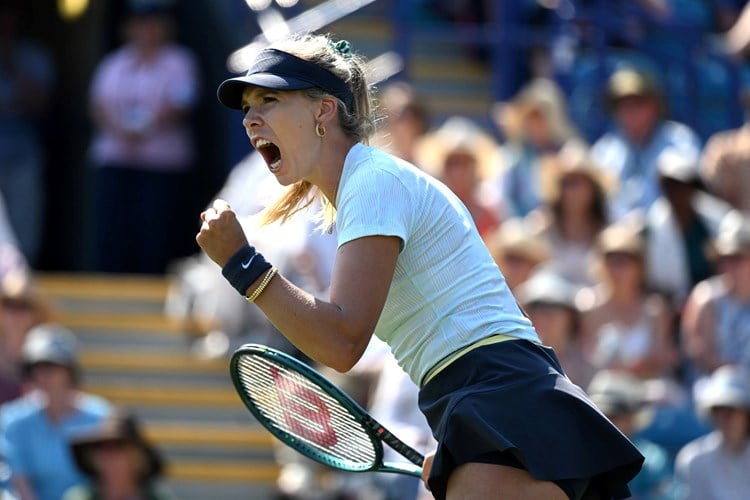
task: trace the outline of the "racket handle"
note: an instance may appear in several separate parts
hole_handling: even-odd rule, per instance
[[[420,475],[421,473],[421,467],[424,461],[424,456],[414,449],[404,443],[396,437],[389,431],[381,426],[376,431],[383,441],[393,449],[416,465],[420,467]]]
[[[416,477],[421,478],[422,472],[422,467],[406,463],[391,463],[385,462],[377,471],[382,472],[396,473],[408,475]]]

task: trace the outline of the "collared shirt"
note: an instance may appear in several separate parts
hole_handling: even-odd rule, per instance
[[[99,397],[81,393],[76,399],[75,410],[57,423],[50,421],[45,411],[42,401],[33,394],[5,404],[0,409],[0,445],[12,475],[24,476],[30,483],[39,500],[60,500],[67,489],[86,481],[75,465],[69,443],[72,435],[100,422],[111,413],[111,405]]]
[[[610,171],[618,181],[615,192],[610,195],[610,207],[612,211],[613,220],[618,220],[628,213],[637,210],[645,213],[661,194],[658,171],[658,159],[661,153],[668,149],[675,148],[688,158],[694,158],[697,163],[701,150],[700,139],[694,131],[684,124],[672,121],[665,121],[657,127],[647,144],[639,147],[627,139],[621,130],[616,129],[606,134],[594,143],[591,150],[592,156],[602,168]]]

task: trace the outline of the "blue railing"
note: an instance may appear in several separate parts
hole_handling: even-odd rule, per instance
[[[556,9],[549,12],[548,23],[543,26],[530,26],[524,18],[524,1],[492,1],[493,8],[482,23],[452,23],[426,19],[411,1],[393,1],[392,16],[395,35],[395,49],[408,62],[413,38],[417,36],[422,40],[478,47],[485,53],[492,72],[493,97],[500,101],[510,99],[524,82],[525,77],[518,64],[529,47],[543,47],[552,55],[555,78],[569,97],[571,116],[590,139],[604,132],[609,122],[600,101],[606,80],[616,65],[623,63],[650,66],[662,80],[670,116],[693,127],[704,140],[716,131],[738,126],[744,121],[739,97],[742,84],[740,63],[726,56],[705,23],[701,22],[698,2],[694,10],[681,12],[682,18],[668,23],[661,22],[652,15],[634,6],[634,2],[615,2],[608,0],[591,0],[587,2],[562,0]],[[642,37],[632,36],[626,49],[615,43],[627,38],[634,25],[639,27]]]

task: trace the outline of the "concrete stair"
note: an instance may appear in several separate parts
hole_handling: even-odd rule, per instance
[[[403,77],[412,84],[429,109],[433,125],[437,126],[450,116],[461,115],[472,119],[485,128],[493,127],[489,111],[493,102],[491,69],[471,55],[467,47],[456,41],[458,37],[443,36],[435,38],[435,25],[414,23],[408,37],[408,48],[409,58],[405,63]],[[332,33],[336,38],[349,40],[355,50],[368,58],[372,58],[388,51],[395,50],[396,34],[390,15],[397,0],[382,0],[374,2],[349,16],[335,22],[322,31]],[[307,0],[302,3],[307,8],[322,3],[322,0]],[[443,26],[441,30],[449,34],[452,28]]]
[[[227,359],[201,360],[191,355],[189,337],[182,326],[164,315],[163,310],[168,285],[165,278],[49,273],[38,276],[39,287],[52,304],[56,320],[72,329],[79,339],[84,389],[136,413],[143,423],[145,434],[163,454],[167,462],[167,483],[179,500],[234,499],[270,499],[279,470],[274,458],[275,439],[261,427],[244,407],[235,392],[229,376]]]

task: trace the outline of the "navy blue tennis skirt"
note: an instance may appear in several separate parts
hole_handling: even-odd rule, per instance
[[[552,349],[524,340],[512,340],[479,347],[464,355],[435,376],[420,391],[419,406],[427,418],[438,444],[429,479],[430,490],[437,500],[445,498],[448,477],[456,467],[469,462],[494,463],[523,467],[536,479],[553,481],[561,485],[568,481],[590,479],[584,498],[615,499],[628,498],[630,494],[627,484],[639,471],[644,459],[635,446],[596,408],[583,391],[566,377]]]

